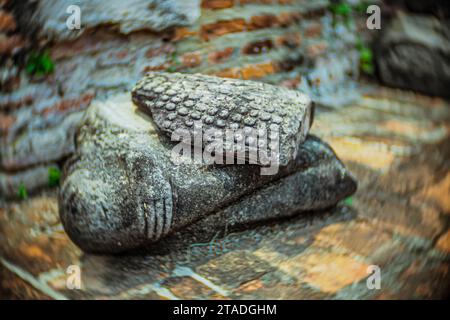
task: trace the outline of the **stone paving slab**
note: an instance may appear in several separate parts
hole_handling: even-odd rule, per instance
[[[3,202],[0,209],[0,298],[60,299],[356,299],[432,299],[449,297],[450,288],[450,112],[450,105],[442,100],[386,88],[368,87],[360,101],[345,108],[337,109],[318,108],[312,132],[331,144],[337,154],[358,179],[359,188],[356,194],[329,211],[304,214],[294,218],[260,225],[248,230],[224,230],[200,240],[187,239],[171,250],[163,252],[137,252],[120,256],[97,256],[85,254],[72,244],[62,229],[58,216],[56,190],[47,190],[25,201]],[[67,267],[76,264],[81,268],[81,290],[67,289]],[[381,290],[369,290],[366,284],[370,265],[379,265],[381,274]]]

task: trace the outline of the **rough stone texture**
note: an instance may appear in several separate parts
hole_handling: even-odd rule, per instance
[[[380,78],[385,84],[401,88],[415,90],[426,94],[446,97],[450,97],[449,89],[450,85],[450,25],[447,21],[439,20],[433,16],[415,15],[401,13],[385,28],[376,46],[377,51],[376,57]]]
[[[90,1],[72,0],[41,0],[30,5],[31,17],[29,17],[28,26],[35,26],[38,31],[38,36],[48,38],[56,41],[60,41],[77,38],[85,30],[92,29],[101,25],[115,25],[121,33],[127,34],[139,30],[145,29],[158,32],[171,27],[191,26],[199,17],[200,13],[200,4],[199,0],[167,0],[163,1],[151,0],[113,1],[106,2],[99,0]],[[70,5],[78,5],[81,11],[81,18],[82,28],[74,32],[66,27],[66,22],[70,15],[74,11],[67,12]]]
[[[330,143],[338,155],[358,178],[358,191],[352,198],[332,209],[312,214],[305,213],[283,221],[258,225],[246,230],[234,230],[226,226],[219,232],[198,226],[193,235],[183,234],[181,238],[157,244],[147,251],[120,256],[101,256],[84,253],[70,241],[60,224],[56,191],[40,194],[25,201],[4,202],[0,206],[0,296],[10,298],[46,298],[91,299],[268,299],[440,299],[449,297],[450,217],[447,201],[450,188],[446,181],[450,166],[450,108],[447,102],[403,91],[378,88],[365,93],[360,101],[343,109],[317,110],[312,132]],[[380,265],[382,278],[380,290],[368,290],[362,265]],[[82,290],[70,290],[65,287],[68,265],[80,265],[82,278]],[[332,277],[322,272],[334,261],[341,271],[331,270]],[[252,265],[256,270],[243,269]],[[163,250],[170,245],[172,250]]]
[[[77,150],[66,166],[60,194],[61,219],[70,237],[84,250],[91,252],[120,252],[154,242],[170,233],[209,215],[217,214],[206,222],[211,230],[228,223],[231,228],[274,218],[291,216],[297,212],[324,209],[330,207],[356,190],[356,182],[335,156],[331,149],[317,138],[310,137],[299,148],[299,152],[285,167],[281,167],[276,175],[266,176],[260,174],[261,167],[254,165],[227,165],[219,166],[193,162],[177,163],[170,155],[175,144],[163,135],[157,135],[155,129],[147,116],[137,113],[129,95],[123,94],[109,99],[102,103],[93,104],[88,110],[76,139]]]
[[[195,122],[201,125],[200,130],[203,137],[202,145],[196,148],[208,149],[209,142],[206,135],[209,129],[225,135],[225,129],[234,131],[232,145],[223,145],[225,155],[238,156],[243,152],[258,155],[259,150],[268,151],[270,142],[279,145],[270,150],[274,153],[266,160],[272,160],[274,164],[286,165],[296,157],[299,145],[304,141],[311,125],[312,104],[310,98],[302,93],[257,82],[226,79],[202,75],[191,75],[164,73],[148,73],[134,88],[132,92],[133,101],[145,112],[151,117],[160,131],[166,133],[169,138],[179,129],[189,133],[193,138],[196,129]],[[246,128],[253,131],[255,135],[255,141],[243,141]],[[262,146],[256,141],[258,129],[262,129],[267,139],[262,139],[266,144]],[[253,163],[263,164],[259,156]],[[234,139],[241,138],[242,143],[235,143]],[[237,150],[237,147],[243,145],[245,149]],[[244,154],[242,160],[249,157]]]

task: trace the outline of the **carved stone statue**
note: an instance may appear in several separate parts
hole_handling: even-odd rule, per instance
[[[318,138],[307,135],[311,113],[310,100],[302,94],[268,85],[247,81],[219,79],[207,76],[171,74],[150,74],[133,89],[134,105],[128,94],[116,95],[103,102],[97,101],[90,106],[76,137],[76,152],[66,163],[60,191],[60,216],[65,229],[73,241],[85,251],[99,253],[116,253],[154,243],[199,221],[207,220],[209,228],[215,228],[215,221],[222,225],[225,220],[230,227],[245,226],[258,221],[291,216],[300,212],[329,208],[356,191],[356,182],[328,146]],[[176,124],[189,131],[192,115],[205,121],[211,117],[210,126],[228,127],[234,124],[245,128],[250,122],[255,125],[267,120],[286,128],[280,128],[280,167],[276,174],[261,175],[261,163],[224,165],[195,162],[176,162],[173,156],[174,143],[170,138]]]

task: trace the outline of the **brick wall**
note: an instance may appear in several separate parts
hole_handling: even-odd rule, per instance
[[[59,167],[64,159],[73,151],[73,135],[85,109],[93,99],[100,99],[114,92],[130,90],[136,81],[148,71],[153,70],[172,72],[202,73],[225,77],[262,81],[304,91],[313,97],[316,102],[327,104],[344,104],[354,97],[355,80],[358,75],[358,56],[354,48],[355,32],[339,22],[333,26],[333,19],[328,9],[330,1],[320,0],[202,0],[199,4],[200,17],[190,25],[183,24],[157,31],[144,28],[125,33],[114,26],[102,25],[91,27],[76,37],[35,39],[30,34],[15,31],[21,29],[9,8],[13,7],[3,0],[0,15],[0,36],[5,40],[0,47],[1,62],[0,125],[1,146],[0,173],[0,190],[3,195],[15,196],[21,183],[30,192],[48,184],[48,168]],[[17,58],[36,47],[38,43],[44,43],[55,65],[54,72],[44,77],[29,76],[23,69],[24,59]]]

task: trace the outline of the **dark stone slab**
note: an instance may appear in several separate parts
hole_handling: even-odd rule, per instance
[[[376,46],[376,59],[381,80],[388,85],[405,89],[415,90],[429,95],[450,97],[450,57],[450,25],[447,21],[439,20],[431,16],[398,14],[385,29]]]

